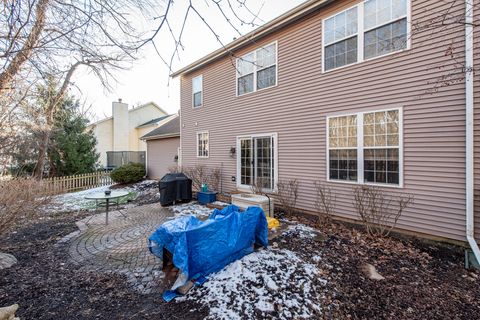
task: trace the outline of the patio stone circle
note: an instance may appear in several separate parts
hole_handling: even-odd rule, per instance
[[[122,216],[118,211],[110,211],[108,225],[105,224],[105,213],[97,214],[83,219],[77,222],[79,230],[61,239],[58,243],[67,243],[70,257],[75,266],[87,272],[99,272],[114,273],[125,275],[130,286],[141,293],[160,292],[164,290],[164,274],[162,270],[162,261],[148,251],[147,238],[164,222],[173,217],[173,213],[167,208],[163,208],[159,203],[129,208],[124,211]]]

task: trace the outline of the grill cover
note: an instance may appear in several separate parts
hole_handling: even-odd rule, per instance
[[[175,202],[190,201],[192,200],[192,180],[182,173],[169,173],[162,177],[159,184],[160,200],[161,205],[167,205],[171,204]]]

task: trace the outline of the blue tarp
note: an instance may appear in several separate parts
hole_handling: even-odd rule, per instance
[[[231,205],[221,210],[215,209],[208,219],[203,222],[192,216],[182,217],[166,222],[151,235],[148,240],[149,249],[153,254],[162,259],[164,248],[168,250],[173,256],[173,263],[180,271],[185,281],[175,286],[173,290],[182,285],[188,280],[203,278],[209,274],[220,270],[230,263],[252,252],[254,243],[266,247],[268,243],[268,229],[266,217],[262,209],[258,207],[249,207],[245,212],[240,212],[238,207]]]

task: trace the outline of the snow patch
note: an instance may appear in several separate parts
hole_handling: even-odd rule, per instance
[[[92,200],[85,199],[86,196],[90,195],[110,189],[111,185],[109,185],[85,190],[81,191],[63,194],[58,195],[53,197],[52,202],[47,206],[46,210],[50,212],[67,212],[76,211],[91,207],[95,209],[91,206]]]
[[[319,315],[320,308],[314,302],[318,294],[325,289],[319,278],[319,271],[315,265],[306,263],[293,252],[288,250],[270,249],[265,249],[246,256],[230,264],[220,271],[209,276],[209,280],[199,287],[195,287],[181,300],[193,300],[210,307],[208,319],[235,319],[273,317],[280,319],[303,318],[311,318]]]
[[[222,207],[230,205],[230,204],[225,202],[219,201],[215,201],[211,203],[212,205],[217,206],[222,206]]]
[[[211,214],[212,210],[212,209],[206,207],[206,206],[198,204],[198,203],[194,201],[188,203],[177,205],[170,206],[169,209],[173,212],[174,216],[173,215],[172,219],[179,217],[186,216],[207,217]]]
[[[311,227],[301,224],[295,224],[290,226],[289,226],[287,230],[286,229],[285,234],[294,234],[303,239],[315,237],[318,233],[319,232],[315,229]]]
[[[53,197],[52,202],[44,209],[49,212],[69,212],[81,210],[88,210],[93,211],[95,208],[94,201],[85,199],[86,196],[94,194],[94,193],[103,192],[110,189],[114,185],[109,185],[76,192],[61,194]],[[158,189],[158,182],[154,180],[146,180],[136,183],[128,187],[115,189],[115,191],[122,191],[133,192],[138,195],[147,192],[151,192],[152,188]]]

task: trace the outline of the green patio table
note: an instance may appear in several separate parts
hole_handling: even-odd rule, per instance
[[[85,196],[85,199],[90,200],[95,200],[96,210],[101,207],[105,207],[106,211],[106,225],[108,225],[108,215],[110,210],[110,206],[113,204],[117,205],[117,209],[118,207],[120,198],[127,196],[130,193],[126,191],[111,191],[111,193],[107,195],[105,192],[99,192]],[[118,210],[125,218],[125,214]]]

